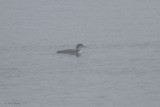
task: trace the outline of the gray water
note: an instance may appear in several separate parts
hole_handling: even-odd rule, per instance
[[[160,0],[85,0],[0,0],[0,107],[160,107]],[[74,48],[77,43],[82,43],[88,47],[84,49],[81,57],[77,57],[73,55],[65,55],[56,53],[57,50]]]

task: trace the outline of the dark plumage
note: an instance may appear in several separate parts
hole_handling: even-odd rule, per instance
[[[81,48],[86,47],[82,44],[77,44],[76,49],[70,49],[57,51],[57,53],[72,54],[74,54],[81,53],[80,49],[81,51]]]

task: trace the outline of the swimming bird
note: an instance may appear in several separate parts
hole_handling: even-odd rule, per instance
[[[81,48],[85,47],[87,47],[82,44],[77,44],[76,47],[76,49],[70,49],[57,51],[57,53],[68,54],[79,56],[82,52],[81,53]]]

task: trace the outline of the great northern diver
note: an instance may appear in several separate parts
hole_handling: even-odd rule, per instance
[[[70,54],[78,56],[81,54],[81,48],[85,47],[87,47],[82,44],[77,44],[76,49],[70,49],[57,51],[57,53],[61,53],[64,54],[62,53],[66,54]]]

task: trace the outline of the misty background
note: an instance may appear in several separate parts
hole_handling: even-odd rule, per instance
[[[0,0],[0,107],[49,107],[118,107],[160,107],[160,41],[160,0],[75,0]],[[77,57],[73,55],[60,55],[56,53],[57,50],[74,48],[79,43],[83,43],[87,48],[83,49],[82,57]]]

